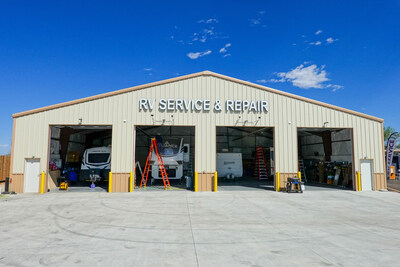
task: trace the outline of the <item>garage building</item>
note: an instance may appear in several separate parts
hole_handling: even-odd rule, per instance
[[[133,171],[139,177],[138,166],[144,169],[152,138],[167,140],[170,147],[184,152],[176,167],[167,169],[169,176],[179,178],[182,185],[182,178],[189,179],[198,173],[198,191],[213,191],[214,173],[220,169],[218,183],[227,187],[239,185],[251,188],[284,188],[288,177],[297,177],[299,171],[305,184],[342,189],[380,190],[386,188],[386,182],[384,161],[383,120],[375,117],[273,89],[211,72],[206,71],[134,87],[14,114],[11,163],[12,190],[16,192],[37,192],[41,190],[40,177],[42,172],[45,181],[43,190],[57,188],[59,177],[66,173],[70,174],[72,181],[85,183],[89,180],[85,175],[83,162],[94,164],[105,161],[100,174],[105,182],[97,185],[113,192],[128,192],[130,188],[130,178]],[[223,174],[228,169],[219,163],[223,157],[227,157],[240,169]],[[112,173],[111,188],[106,184],[109,179],[108,171]],[[260,161],[265,174],[260,173]],[[95,173],[89,164],[88,172]],[[359,174],[361,178],[361,185],[357,184]],[[157,186],[157,179],[151,178],[153,183]]]

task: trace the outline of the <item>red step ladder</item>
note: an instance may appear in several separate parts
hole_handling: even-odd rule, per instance
[[[147,183],[151,165],[151,159],[154,151],[156,153],[158,161],[159,167],[162,177],[165,189],[166,190],[171,188],[167,173],[161,156],[160,155],[157,148],[157,142],[155,138],[152,138],[150,147],[144,171],[142,177],[140,185],[140,190],[143,184],[145,189],[147,184]]]
[[[266,162],[264,152],[264,150],[262,146],[257,146],[256,155],[255,165],[254,174],[257,178],[258,176],[259,181],[268,179],[268,175],[266,167]]]

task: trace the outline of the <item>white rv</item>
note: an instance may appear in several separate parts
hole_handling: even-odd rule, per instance
[[[80,175],[79,179],[82,181],[90,180],[94,182],[104,180],[108,180],[109,174],[111,167],[111,147],[96,147],[94,148],[86,149],[84,152],[81,165]]]
[[[161,155],[169,180],[181,179],[183,175],[183,163],[189,161],[189,144],[183,144],[184,139],[174,138],[164,138],[157,148],[160,155]],[[157,156],[154,152],[151,159],[152,169],[152,180],[162,179],[162,177],[159,166]]]
[[[243,171],[242,154],[240,153],[218,153],[216,154],[217,158],[217,162],[216,160],[217,166],[217,172],[219,177],[224,177],[228,179],[232,179],[243,176]]]

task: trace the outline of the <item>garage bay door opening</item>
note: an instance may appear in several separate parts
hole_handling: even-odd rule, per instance
[[[82,125],[76,126],[50,126],[51,135],[50,140],[48,188],[52,191],[63,187],[63,182],[67,182],[69,186],[69,191],[79,192],[82,191],[108,191],[108,185],[109,173],[111,169],[111,156],[112,126],[86,126]]]
[[[216,127],[216,167],[218,174],[218,190],[235,190],[264,189],[273,190],[275,170],[274,157],[274,133],[273,128],[255,127]]]
[[[302,181],[307,185],[343,189],[353,189],[353,149],[352,130],[339,128],[332,129],[324,128],[298,128],[298,167],[302,177]]]
[[[184,189],[193,190],[194,184],[195,140],[195,127],[191,126],[151,126],[136,126],[135,131],[136,135],[135,144],[135,189],[142,190],[165,190],[162,170],[164,166],[166,172],[172,189]],[[156,147],[163,164],[160,163],[155,152],[149,157],[152,139],[155,139],[157,145]],[[148,172],[145,171],[147,159],[149,161]]]

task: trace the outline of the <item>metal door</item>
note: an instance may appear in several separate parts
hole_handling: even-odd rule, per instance
[[[25,165],[24,186],[24,192],[29,193],[38,193],[39,191],[40,170],[40,160],[38,159],[26,159],[25,161]]]
[[[368,159],[364,159],[360,161],[361,167],[361,179],[362,191],[369,191],[373,190],[373,182],[372,184],[373,178],[372,163],[373,161]]]

